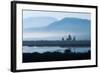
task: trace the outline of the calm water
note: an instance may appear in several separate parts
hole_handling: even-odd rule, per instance
[[[80,52],[80,53],[84,52],[88,52],[90,49],[90,47],[35,47],[23,46],[23,53],[31,53],[36,52],[40,53],[49,52],[53,52],[57,51],[58,52],[62,52],[63,53],[66,49],[70,49],[72,53],[73,52]]]

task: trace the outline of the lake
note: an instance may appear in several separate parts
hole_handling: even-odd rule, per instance
[[[44,47],[30,46],[23,46],[23,53],[32,53],[36,52],[40,53],[49,52],[59,52],[63,53],[64,51],[68,49],[69,50],[70,48],[71,52],[80,53],[84,53],[90,51],[90,47]]]

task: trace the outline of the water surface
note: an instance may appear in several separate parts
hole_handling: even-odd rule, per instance
[[[23,53],[32,53],[36,52],[40,53],[49,52],[53,52],[57,51],[58,52],[62,52],[62,54],[65,50],[69,49],[67,50],[71,50],[71,52],[79,52],[77,53],[81,52],[80,53],[88,52],[90,49],[90,47],[43,47],[31,46],[32,47],[28,46],[23,46]]]

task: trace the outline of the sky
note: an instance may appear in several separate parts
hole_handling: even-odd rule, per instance
[[[27,10],[23,10],[23,18],[36,17],[45,17],[45,16],[49,17],[53,17],[59,20],[67,16],[68,17],[75,17],[85,19],[89,19],[90,21],[90,13],[86,13],[72,12],[65,12],[57,11],[59,12],[53,11],[33,11],[29,10],[31,11]]]
[[[76,13],[72,12],[61,12],[47,11],[35,11],[23,10],[23,39],[26,40],[39,40],[41,39],[46,40],[44,39],[48,40],[46,39],[53,40],[51,39],[55,40],[54,39],[58,40],[61,39],[62,36],[66,36],[66,33],[73,35],[75,35],[75,34],[79,36],[77,37],[83,37],[81,36],[85,37],[89,37],[90,34],[84,33],[85,34],[74,33],[69,31],[67,32],[39,32],[33,31],[29,32],[31,31],[26,31],[26,30],[31,28],[32,30],[32,28],[35,29],[45,27],[50,25],[51,23],[62,20],[62,19],[67,17],[68,18],[77,18],[91,20],[91,14],[89,13],[80,13],[76,12],[78,13],[74,12]],[[86,31],[89,32],[91,31]]]

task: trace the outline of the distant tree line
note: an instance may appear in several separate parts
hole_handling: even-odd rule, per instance
[[[62,37],[62,41],[75,41],[76,39],[75,35],[73,38],[69,33],[68,37],[64,38],[65,37]]]

